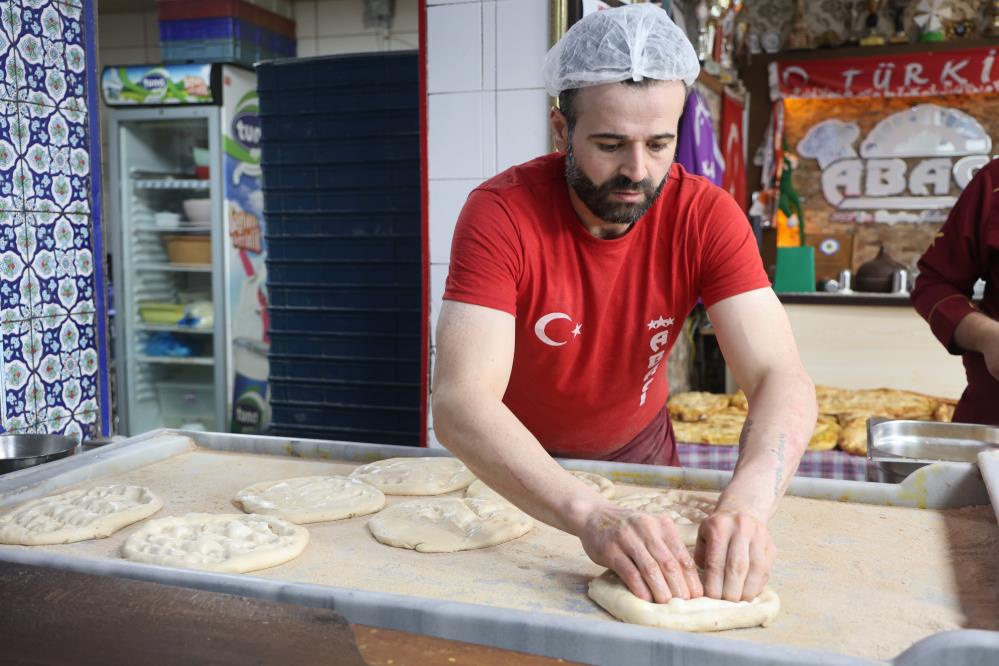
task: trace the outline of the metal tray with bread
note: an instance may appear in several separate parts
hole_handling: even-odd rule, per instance
[[[891,483],[900,482],[921,467],[934,463],[945,462],[973,465],[980,451],[999,450],[999,428],[974,424],[946,423],[912,420],[895,420],[871,417],[868,421],[868,480]]]
[[[647,666],[669,663],[706,665],[849,665],[891,662],[896,665],[999,663],[999,561],[994,557],[999,531],[977,468],[967,464],[938,463],[920,468],[900,485],[801,477],[793,479],[770,528],[780,554],[769,585],[780,595],[782,611],[771,626],[696,635],[619,622],[586,597],[586,584],[604,569],[588,559],[577,538],[538,522],[528,535],[497,546],[459,553],[423,553],[385,546],[373,539],[364,516],[310,526],[308,546],[295,560],[249,573],[233,574],[138,563],[123,558],[123,542],[143,524],[130,525],[106,538],[47,546],[0,546],[0,567],[12,562],[242,595],[335,610],[351,622],[482,644],[584,663]],[[445,451],[395,446],[169,430],[160,430],[40,466],[0,476],[0,512],[47,494],[114,483],[146,487],[163,499],[158,517],[195,512],[232,513],[235,492],[258,481],[321,474],[342,474],[381,458],[448,455]],[[614,483],[618,496],[672,486],[710,500],[732,479],[728,472],[581,460],[561,460],[567,469],[600,473]],[[406,499],[390,496],[389,505]]]

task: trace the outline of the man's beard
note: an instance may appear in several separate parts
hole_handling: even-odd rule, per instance
[[[620,174],[599,185],[590,180],[576,163],[573,150],[570,144],[567,151],[565,169],[566,179],[579,198],[595,216],[608,223],[630,226],[642,217],[655,202],[661,193],[668,177],[668,173],[655,188],[650,178],[635,182]],[[641,192],[645,194],[644,200],[636,203],[618,202],[611,200],[611,194],[616,191]]]

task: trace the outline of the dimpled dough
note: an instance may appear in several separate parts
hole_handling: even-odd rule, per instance
[[[476,478],[459,459],[448,457],[423,457],[419,458],[391,458],[370,463],[357,468],[349,476],[372,485],[389,495],[437,495],[465,488]]]
[[[570,472],[578,479],[586,484],[605,497],[609,499],[614,497],[616,492],[614,484],[608,479],[600,475],[588,472],[577,471]]]
[[[707,632],[769,625],[778,615],[781,604],[776,593],[768,587],[757,597],[751,601],[734,602],[704,597],[689,600],[673,599],[664,605],[645,601],[633,595],[613,572],[608,571],[590,581],[588,588],[589,596],[612,615],[625,622],[681,631]]]
[[[715,503],[681,491],[671,490],[664,492],[641,492],[619,498],[615,501],[623,507],[654,514],[665,513],[673,520],[679,534],[685,545],[693,547],[696,543],[699,525],[715,509]]]
[[[368,523],[368,527],[374,537],[383,544],[425,552],[453,552],[488,547],[520,537],[532,529],[534,520],[508,502],[499,502],[486,499],[446,497],[414,500],[393,505],[373,517]]]
[[[361,481],[342,476],[311,476],[258,483],[242,490],[233,498],[233,503],[246,512],[275,516],[297,524],[337,520],[374,513],[384,507],[386,497],[380,490]]]
[[[139,529],[126,540],[122,550],[125,559],[144,563],[221,572],[240,573],[275,566],[294,559],[303,551],[308,541],[307,529],[276,517],[254,514],[217,514],[191,513],[185,515],[167,517],[151,521]]]
[[[22,545],[43,545],[67,543],[107,537],[122,528],[152,515],[164,505],[160,498],[144,487],[125,485],[113,485],[71,491],[30,501],[0,516],[0,543]]]

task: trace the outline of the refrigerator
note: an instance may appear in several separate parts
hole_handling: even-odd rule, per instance
[[[109,231],[113,244],[115,329],[115,370],[119,433],[131,435],[162,427],[255,433],[268,427],[268,330],[263,203],[260,160],[260,132],[255,73],[237,66],[217,63],[107,67],[101,74],[102,95],[109,109]]]

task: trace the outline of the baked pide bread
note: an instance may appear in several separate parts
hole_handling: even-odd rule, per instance
[[[729,396],[725,394],[715,394],[707,392],[684,392],[671,396],[668,402],[668,407],[670,415],[673,419],[686,422],[695,422],[704,420],[708,415],[722,410],[728,407],[730,402]]]
[[[949,422],[953,416],[955,401],[902,390],[886,388],[848,389],[817,385],[816,394],[820,414],[807,449],[815,451],[831,450],[837,447],[849,454],[863,456],[867,451],[867,418],[874,417],[897,419],[930,420]],[[669,408],[677,442],[733,446],[738,444],[744,422],[748,414],[748,400],[742,390],[730,395],[695,392],[680,393],[670,398]]]
[[[840,449],[852,455],[864,456],[867,452],[868,437],[867,432],[867,419],[874,415],[861,412],[849,412],[840,414],[838,418],[840,427],[840,431],[838,443]]]
[[[828,415],[820,415],[811,439],[808,445],[808,450],[830,450],[835,448],[838,442],[840,431],[840,426],[836,418]]]
[[[719,413],[713,413],[705,421],[691,422],[674,421],[673,425],[676,441],[686,443],[731,446],[737,445],[746,416],[745,414]]]

